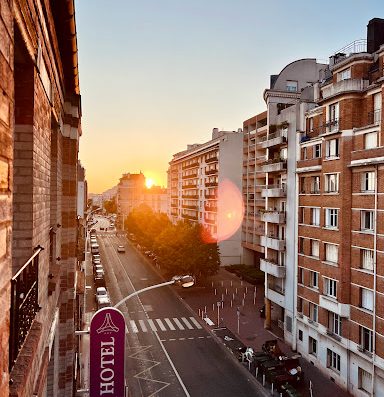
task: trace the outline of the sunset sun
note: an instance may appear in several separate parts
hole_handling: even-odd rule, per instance
[[[148,189],[152,187],[154,184],[154,183],[153,179],[147,178],[145,184]]]

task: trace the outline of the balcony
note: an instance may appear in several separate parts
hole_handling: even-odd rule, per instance
[[[182,208],[189,209],[197,210],[198,208],[198,206],[196,205],[182,205]]]
[[[340,303],[335,299],[324,295],[320,295],[319,300],[319,306],[327,310],[337,314],[341,317],[344,317],[349,318],[350,316],[350,305],[348,304],[344,304]]]
[[[191,173],[187,175],[183,175],[182,178],[185,179],[196,178],[198,174],[197,170],[196,172]]]
[[[270,300],[278,305],[282,307],[285,307],[285,299],[284,292],[280,286],[270,284],[266,290],[265,293],[266,298]]]
[[[217,206],[215,205],[205,205],[204,207],[205,211],[213,212],[217,212]]]
[[[171,207],[178,207],[178,203],[171,203]]]
[[[39,253],[44,249],[40,246],[31,257],[11,279],[11,297],[10,320],[9,355],[9,367],[12,368],[23,345],[37,313],[40,308],[38,304]]]
[[[367,88],[369,84],[369,80],[359,79],[347,79],[322,87],[322,98],[325,99],[341,94],[353,92],[363,92]]]
[[[215,156],[211,156],[211,157],[205,159],[206,164],[207,163],[211,163],[219,160],[218,159],[217,155],[216,154]]]
[[[262,148],[268,148],[286,143],[287,140],[286,133],[281,130],[276,132],[272,133],[267,136],[260,138],[259,143],[259,147]]]
[[[284,224],[285,222],[285,212],[279,211],[269,211],[267,212],[262,212],[261,215],[261,221],[277,224]]]
[[[183,165],[182,168],[183,170],[191,168],[198,167],[199,165],[199,163],[197,159],[196,161],[194,161],[188,164]]]
[[[178,212],[177,209],[171,209],[171,215],[174,216],[178,216]]]
[[[211,224],[215,225],[213,224],[216,224],[216,220],[212,219],[204,218],[205,223]]]
[[[206,182],[205,185],[207,187],[214,187],[218,185],[218,182],[216,181],[212,182]]]
[[[208,199],[215,199],[217,198],[216,194],[205,194],[205,198]]]
[[[285,278],[286,273],[286,269],[285,266],[281,266],[275,263],[265,259],[261,259],[260,262],[260,270],[277,278]]]
[[[285,249],[285,240],[281,240],[276,237],[273,237],[261,236],[260,244],[266,248],[269,248],[278,251],[284,251]]]
[[[187,199],[198,199],[199,197],[197,194],[193,195],[188,195],[184,194],[183,193],[182,198]]]
[[[218,169],[214,169],[208,170],[206,168],[205,173],[207,175],[217,174],[218,173]]]
[[[193,220],[197,220],[199,218],[197,217],[199,216],[195,215],[182,214],[182,217],[185,219]]]
[[[284,159],[273,159],[265,162],[263,166],[262,164],[262,172],[270,173],[275,172],[281,172],[285,170],[286,168],[286,160]]]
[[[281,197],[285,197],[286,195],[286,190],[285,186],[277,185],[267,185],[265,189],[262,189],[261,194],[262,197],[270,197],[270,198],[274,197],[276,198]]]
[[[195,188],[197,187],[197,182],[195,182],[189,181],[189,182],[183,185],[182,184],[182,189]]]

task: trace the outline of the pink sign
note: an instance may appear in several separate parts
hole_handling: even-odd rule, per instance
[[[96,312],[92,318],[90,326],[90,397],[124,397],[125,384],[124,379],[125,370],[124,366],[125,362],[125,320],[123,314],[118,310],[112,307],[107,307]]]

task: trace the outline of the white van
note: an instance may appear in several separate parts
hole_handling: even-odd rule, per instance
[[[94,254],[99,254],[99,245],[97,244],[92,244],[91,247],[91,253]]]

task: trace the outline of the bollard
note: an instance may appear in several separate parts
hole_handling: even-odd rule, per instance
[[[242,302],[242,306],[244,306],[244,302],[245,303],[243,298]]]
[[[241,286],[243,286],[243,281],[241,281]]]
[[[245,293],[247,293],[247,285],[245,288]]]
[[[255,376],[257,379],[258,375],[258,367],[256,367],[256,374]]]
[[[217,292],[216,287],[214,291],[215,297],[217,294]]]
[[[224,294],[222,294],[222,301],[224,301]]]
[[[204,311],[206,314],[207,310],[207,306],[204,307]]]
[[[211,310],[215,311],[215,304],[213,303],[212,307],[213,309]]]
[[[274,385],[272,382],[271,389],[271,395],[275,394],[274,393]]]
[[[211,285],[213,289],[213,280],[211,284]]]
[[[232,288],[233,284],[232,280],[231,279],[231,283],[230,284]]]
[[[263,374],[262,379],[262,383],[264,387],[265,385],[265,374]]]
[[[233,301],[232,300],[230,302],[232,308],[233,304]]]
[[[221,285],[223,288],[223,281],[221,281]]]
[[[222,301],[221,304],[221,308],[225,307],[224,306],[224,301]]]
[[[201,311],[202,310],[198,309],[198,314],[199,318],[201,315]]]
[[[283,397],[283,395],[281,391],[280,393],[280,397]]]
[[[232,297],[233,301],[235,298],[235,294],[233,292]]]
[[[228,292],[228,289],[226,288],[225,293],[227,296]]]
[[[237,295],[238,291],[237,288],[236,286],[235,292]]]

